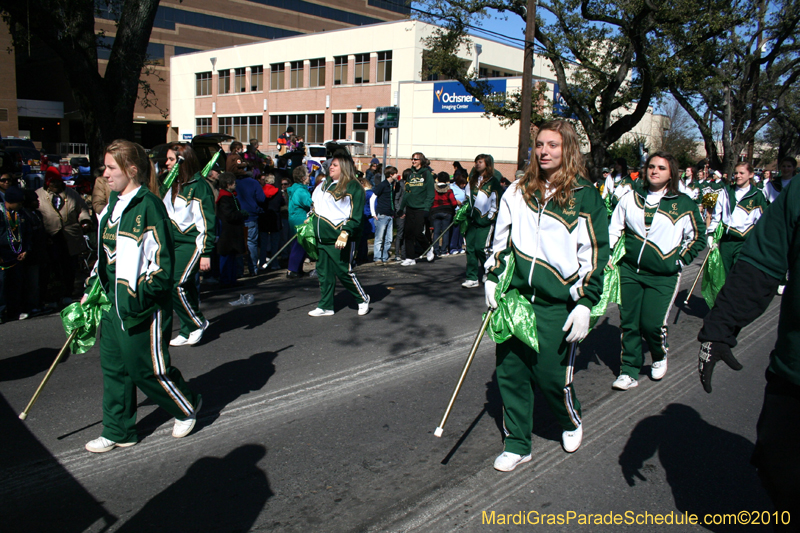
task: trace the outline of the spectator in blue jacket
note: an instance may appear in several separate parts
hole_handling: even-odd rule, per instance
[[[264,203],[266,199],[261,184],[255,179],[251,177],[243,176],[237,178],[236,188],[237,196],[241,209],[249,214],[248,219],[244,222],[247,229],[247,245],[249,253],[245,255],[246,260],[249,270],[249,276],[256,275],[259,256],[258,243],[259,245],[259,228],[258,223],[259,215],[264,212],[262,208],[259,204]]]

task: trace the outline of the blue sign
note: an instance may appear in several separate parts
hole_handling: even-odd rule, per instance
[[[193,134],[189,133],[183,133],[182,135],[182,139],[185,140],[192,140],[193,136]]]
[[[479,101],[469,94],[461,83],[456,81],[451,81],[447,82],[438,82],[434,84],[433,113],[471,113],[475,112],[480,113],[484,112],[484,107]],[[492,89],[492,93],[506,93],[506,79],[500,79],[498,80],[486,80]]]
[[[560,116],[569,119],[578,119],[577,115],[573,112],[561,94],[558,83],[554,83],[553,104],[553,116]]]

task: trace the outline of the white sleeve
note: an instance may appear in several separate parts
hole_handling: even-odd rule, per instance
[[[508,194],[501,198],[499,207],[497,210],[497,216],[495,226],[494,236],[492,244],[492,255],[506,249],[510,240],[511,224],[511,214],[510,207],[508,203],[508,198],[512,195]],[[490,257],[491,264],[494,264],[494,259]]]
[[[373,217],[377,216],[376,211],[376,206],[377,196],[373,191],[373,193],[370,198],[369,202],[370,212]]]
[[[627,195],[620,200],[613,212],[609,224],[609,246],[612,251],[626,226],[625,221],[626,210],[628,201]]]
[[[604,199],[608,196],[613,194],[614,190],[614,180],[611,174],[605,178],[604,191],[603,189],[602,198]]]
[[[489,210],[487,215],[489,219],[493,219],[498,210],[498,197],[496,192],[492,191],[489,198],[490,204]]]

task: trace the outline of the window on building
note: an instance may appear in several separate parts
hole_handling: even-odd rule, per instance
[[[360,112],[358,113],[353,113],[353,131],[359,131],[368,130],[369,113],[365,112]]]
[[[263,91],[263,65],[257,66],[251,66],[251,91],[255,92],[259,91]]]
[[[333,113],[333,131],[332,135],[334,140],[347,139],[347,117],[346,113]]]
[[[310,60],[310,74],[309,87],[321,87],[325,86],[325,59],[322,58]]]
[[[285,87],[284,83],[285,77],[285,63],[280,63],[276,64],[270,64],[271,81],[270,90],[281,90]]]
[[[500,77],[501,75],[499,70],[492,70],[491,73],[491,77],[496,78],[496,77]]]
[[[384,51],[382,52],[378,52],[377,57],[377,82],[387,82],[392,80],[392,51]]]
[[[386,134],[390,133],[390,129],[386,128],[375,128],[374,140],[374,144],[377,145],[383,145],[384,141],[383,136],[385,131],[388,133]],[[388,136],[387,139],[388,141]]]
[[[370,54],[355,54],[354,75],[354,83],[358,84],[369,83]]]
[[[231,92],[231,85],[230,70],[222,70],[218,72],[218,94],[227,94]]]
[[[278,137],[285,132],[288,127],[293,127],[296,136],[303,136],[306,143],[322,143],[324,140],[324,114],[295,114],[291,115],[270,115],[270,142],[277,142]]]
[[[206,96],[212,94],[212,74],[213,73],[209,72],[196,73],[196,96]]]
[[[348,78],[348,61],[347,56],[338,56],[334,58],[334,85],[338,85],[347,84]]]
[[[196,122],[195,135],[198,135],[206,133],[212,133],[212,118],[208,117],[206,118],[196,118]]]
[[[247,88],[246,77],[246,68],[236,68],[234,72],[234,92],[238,93],[242,92],[246,92]]]
[[[487,68],[483,67],[480,67],[479,70],[479,77],[482,78],[487,78],[488,76],[488,72]]]
[[[238,140],[246,144],[249,140],[254,138],[263,141],[263,117],[259,115],[253,116],[219,117],[219,132],[233,136]]]
[[[290,73],[290,88],[303,88],[304,61],[294,61],[290,63],[291,72]]]

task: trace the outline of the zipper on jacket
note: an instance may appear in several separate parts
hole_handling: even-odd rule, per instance
[[[538,255],[540,242],[541,226],[540,228],[541,221],[541,217],[550,199],[549,198],[543,203],[545,204],[539,206],[537,214],[537,218],[536,241],[534,254],[529,275],[528,283],[533,288],[533,293],[530,300],[533,304],[536,294],[536,289],[533,285],[532,280],[533,273]],[[539,204],[538,199],[536,204]]]
[[[636,272],[639,273],[640,271],[640,265],[642,256],[648,239],[649,229],[646,224],[646,212],[647,206],[646,195],[644,201],[643,218],[644,238],[640,252],[637,259],[637,268]],[[656,214],[660,206],[661,200],[660,200],[656,207]],[[654,220],[655,218],[655,212],[654,214]]]

